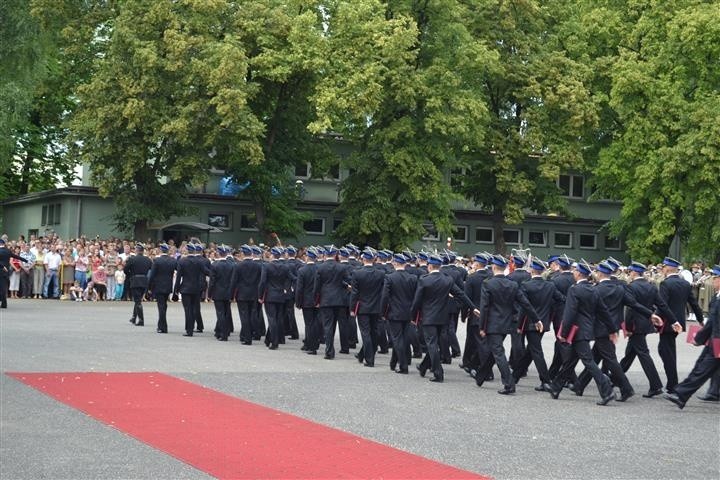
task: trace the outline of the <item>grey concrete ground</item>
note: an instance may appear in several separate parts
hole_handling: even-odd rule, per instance
[[[207,333],[190,338],[182,337],[182,307],[171,303],[169,311],[170,334],[155,334],[156,305],[146,304],[146,327],[140,328],[128,324],[131,303],[77,303],[16,299],[7,310],[0,310],[0,368],[5,372],[98,371],[159,371],[455,466],[497,478],[548,478],[701,479],[720,478],[720,406],[693,399],[682,412],[666,400],[640,398],[649,386],[637,362],[628,374],[638,394],[626,404],[616,403],[609,407],[596,407],[597,391],[589,385],[584,398],[565,393],[556,401],[532,389],[538,383],[534,369],[518,386],[518,393],[510,398],[496,394],[500,382],[489,382],[481,389],[455,364],[446,367],[446,383],[434,385],[416,375],[402,376],[388,371],[389,355],[379,355],[374,369],[360,367],[352,356],[339,355],[332,361],[301,353],[299,341],[289,341],[277,351],[268,351],[261,342],[245,347],[237,342],[217,342],[210,333],[215,322],[213,305],[202,305]],[[208,478],[205,474],[42,394],[3,374],[0,378],[0,479],[68,478]],[[679,370],[682,378],[689,372],[700,350],[678,340]],[[655,337],[651,337],[651,350],[661,371]],[[552,353],[552,339],[546,335],[546,355]],[[458,334],[464,340],[464,324]]]

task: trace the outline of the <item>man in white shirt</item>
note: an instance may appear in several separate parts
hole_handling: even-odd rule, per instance
[[[59,290],[59,280],[58,271],[62,262],[62,257],[60,253],[63,247],[59,245],[47,252],[44,258],[45,276],[45,281],[43,287],[43,298],[49,298],[49,289],[51,282],[53,286],[53,293],[52,298],[59,298],[60,295]]]

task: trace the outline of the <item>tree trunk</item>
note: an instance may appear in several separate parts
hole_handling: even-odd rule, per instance
[[[503,232],[503,228],[505,224],[504,216],[502,211],[499,207],[493,210],[492,221],[492,226],[494,234],[494,242],[495,252],[505,255],[506,253],[506,245],[504,239]]]
[[[148,235],[147,220],[136,220],[134,224],[133,235],[134,233],[134,240],[141,242],[147,242],[149,238]]]

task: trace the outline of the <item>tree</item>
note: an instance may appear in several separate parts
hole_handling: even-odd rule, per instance
[[[332,54],[332,66],[319,84],[314,100],[317,106],[318,118],[311,126],[315,131],[336,131],[357,142],[357,152],[346,162],[352,174],[342,185],[340,213],[345,216],[337,234],[341,239],[394,248],[400,248],[421,237],[425,231],[424,224],[431,223],[441,232],[451,232],[451,202],[457,198],[452,192],[446,178],[447,170],[459,164],[466,152],[477,149],[484,136],[487,110],[479,84],[489,65],[497,59],[484,44],[471,36],[467,23],[468,8],[459,2],[433,1],[389,1],[362,0],[354,2],[329,2],[327,38]]]
[[[720,14],[720,6],[713,2],[683,1],[668,5],[651,2],[641,4],[631,12],[612,75],[609,103],[618,117],[613,142],[602,150],[595,170],[602,195],[623,199],[622,216],[611,225],[614,233],[626,235],[628,248],[634,258],[651,262],[667,254],[671,243],[676,237],[687,244],[689,257],[718,259],[720,254],[720,195],[716,182],[720,175],[720,154],[717,119],[720,115],[720,69],[709,59],[716,58],[720,52],[720,29],[716,20]]]
[[[461,191],[492,216],[496,251],[502,252],[506,249],[502,231],[504,225],[521,223],[528,209],[538,213],[566,210],[556,183],[559,173],[572,169],[582,170],[584,166],[584,151],[595,142],[594,131],[598,121],[596,100],[592,98],[587,85],[592,78],[592,69],[568,56],[560,34],[561,18],[567,14],[567,2],[539,2],[533,1],[513,2],[492,1],[476,4],[470,13],[472,35],[489,46],[499,58],[482,78],[481,85],[490,115],[488,129],[483,142],[463,157],[467,173],[461,180]]]

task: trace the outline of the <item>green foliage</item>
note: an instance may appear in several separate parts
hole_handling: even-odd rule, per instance
[[[720,70],[715,60],[720,56],[720,6],[716,2],[682,1],[667,5],[646,1],[627,22],[632,22],[619,42],[628,47],[621,49],[614,65],[609,103],[618,117],[613,143],[602,150],[595,170],[602,193],[624,200],[621,218],[613,224],[613,231],[627,235],[627,245],[635,258],[650,260],[666,254],[672,240],[677,234],[688,245],[690,257],[718,258],[720,250],[720,191],[716,186],[720,175],[720,151],[718,119],[720,115]]]

